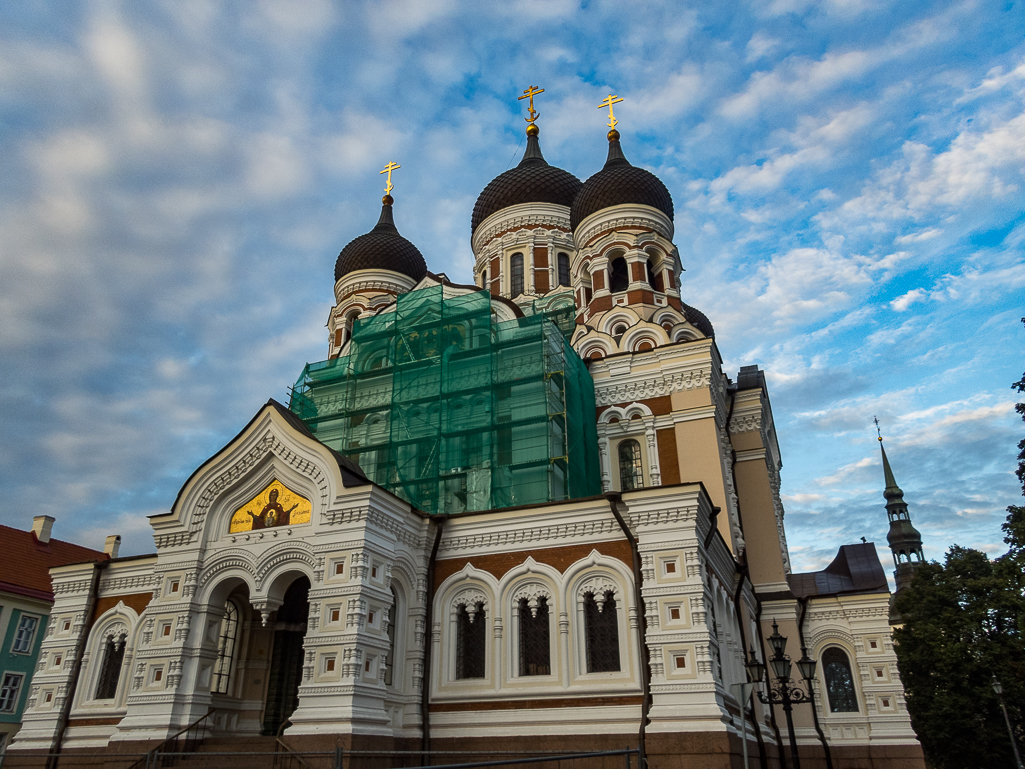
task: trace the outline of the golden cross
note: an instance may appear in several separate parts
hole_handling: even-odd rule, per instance
[[[387,173],[387,180],[385,189],[385,193],[389,195],[393,187],[391,180],[391,172],[402,167],[392,161],[381,171],[378,173],[383,174]]]
[[[881,435],[881,431],[879,425],[879,420],[874,416],[873,420],[876,426],[878,437],[878,439],[881,443],[883,440]]]
[[[599,108],[608,107],[609,113],[609,121],[608,125],[610,129],[614,129],[618,122],[613,113],[613,105],[624,101],[624,99],[615,95],[609,94],[608,97],[599,104]]]
[[[517,100],[529,99],[528,112],[531,117],[525,118],[526,122],[533,124],[539,116],[539,112],[535,112],[533,105],[533,97],[538,94],[543,93],[545,89],[539,89],[535,86],[530,85]]]

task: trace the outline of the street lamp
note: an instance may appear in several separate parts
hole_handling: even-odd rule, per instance
[[[1008,730],[1010,738],[1017,769],[1023,769],[1022,761],[1019,753],[1014,734],[1002,696],[1003,688],[1001,683],[993,674],[992,681],[992,687],[994,691],[998,696]]]
[[[772,627],[774,632],[768,640],[774,656],[768,661],[777,682],[774,686],[770,681],[767,692],[757,691],[758,697],[763,704],[781,704],[786,716],[791,754],[791,766],[795,769],[800,769],[800,762],[792,716],[792,703],[812,702],[812,682],[816,667],[816,661],[808,657],[806,648],[802,646],[802,657],[797,663],[798,670],[807,683],[807,693],[802,689],[795,686],[790,676],[793,664],[789,656],[785,654],[787,638],[778,633],[778,625],[774,619]],[[746,663],[752,681],[762,682],[765,671],[765,665],[757,661],[752,649],[750,661]]]

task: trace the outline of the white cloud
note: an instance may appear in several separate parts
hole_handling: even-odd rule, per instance
[[[926,293],[922,288],[917,288],[907,292],[890,303],[891,308],[899,312],[905,312],[914,303],[922,300],[926,297]]]

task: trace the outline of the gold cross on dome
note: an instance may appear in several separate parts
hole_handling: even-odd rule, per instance
[[[526,122],[533,124],[539,116],[539,112],[535,112],[533,105],[533,97],[538,94],[543,93],[545,89],[540,89],[536,86],[530,85],[528,89],[524,90],[523,95],[519,96],[517,100],[529,99],[528,110],[530,117],[525,118]]]
[[[378,173],[383,174],[387,173],[387,178],[385,190],[385,194],[389,194],[393,188],[391,180],[392,171],[402,167],[392,161],[381,171]]]
[[[624,101],[624,99],[615,95],[609,94],[599,105],[599,109],[606,107],[608,107],[609,113],[609,121],[608,125],[610,129],[614,129],[618,122],[613,113],[613,105]]]

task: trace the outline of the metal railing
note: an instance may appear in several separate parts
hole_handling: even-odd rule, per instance
[[[142,766],[146,769],[156,769],[156,767],[171,767],[175,765],[177,756],[187,754],[194,750],[205,736],[206,727],[201,725],[209,719],[215,711],[211,708],[207,713],[162,742],[154,748],[147,752],[145,756],[131,765],[128,769],[138,769]]]

